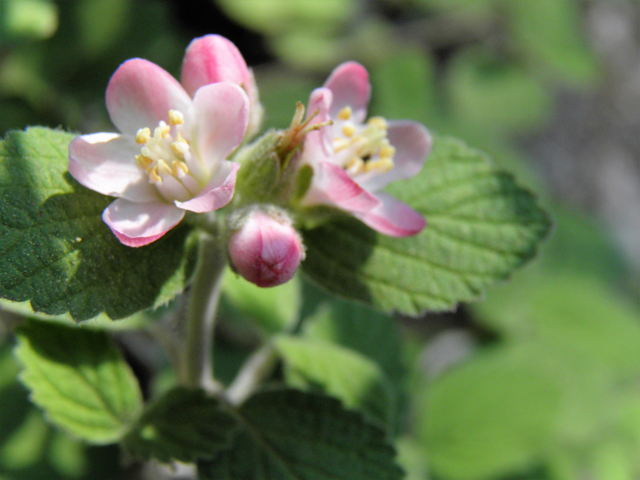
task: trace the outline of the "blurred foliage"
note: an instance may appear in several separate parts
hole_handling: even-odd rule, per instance
[[[238,43],[243,38],[259,38],[252,55],[265,63],[255,68],[266,113],[266,126],[286,127],[299,100],[305,103],[311,90],[320,85],[331,67],[351,58],[369,67],[373,86],[372,113],[420,121],[438,133],[461,137],[470,145],[491,154],[499,165],[514,173],[520,183],[539,193],[555,215],[555,231],[538,261],[519,273],[512,281],[490,291],[485,301],[467,310],[481,346],[460,364],[425,382],[420,350],[434,332],[405,336],[390,318],[341,300],[333,300],[308,284],[291,283],[280,290],[253,291],[231,274],[225,286],[220,337],[214,350],[216,374],[228,384],[258,341],[270,332],[300,333],[305,342],[334,342],[345,352],[361,357],[369,370],[385,380],[385,394],[396,403],[394,429],[402,463],[410,480],[633,480],[640,477],[640,346],[639,305],[633,293],[632,275],[603,226],[580,213],[554,204],[537,172],[513,140],[541,130],[554,115],[558,91],[594,91],[605,74],[582,29],[584,0],[195,0],[183,4],[166,0],[0,0],[0,132],[38,124],[87,132],[110,131],[103,95],[109,78],[118,65],[130,57],[148,58],[178,77],[182,53],[193,36],[220,32]],[[47,425],[16,379],[17,367],[10,353],[11,339],[0,330],[0,471],[1,480],[124,478],[116,448],[89,448]],[[358,400],[348,388],[338,389],[326,379],[313,377],[313,386]],[[199,19],[184,13],[206,5],[211,15]],[[315,363],[295,357],[296,373]]]

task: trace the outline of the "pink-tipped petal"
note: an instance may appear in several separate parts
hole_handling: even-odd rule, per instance
[[[340,65],[331,73],[324,86],[332,91],[333,95],[333,100],[330,112],[331,117],[335,118],[340,110],[347,106],[351,107],[356,122],[360,123],[364,121],[370,97],[371,85],[370,87],[368,72],[363,66],[355,62],[347,62]]]
[[[328,205],[336,207],[349,212],[367,212],[377,207],[380,203],[377,197],[363,189],[349,177],[349,176],[340,166],[327,162],[321,162],[313,166],[313,173],[312,182],[310,187],[302,202],[303,206],[322,205]]]
[[[329,161],[333,156],[333,148],[331,134],[332,131],[330,126],[309,132],[305,138],[303,161],[311,165],[313,165],[321,161]],[[324,88],[318,88],[313,91],[310,98],[307,110],[307,118],[311,118],[309,124],[312,125],[330,120],[329,111],[333,96],[331,90]]]
[[[360,213],[354,215],[371,228],[383,234],[396,237],[402,237],[414,235],[418,233],[426,226],[426,222],[423,216],[405,203],[401,202],[394,197],[382,191],[376,195],[382,201],[379,206],[368,212]]]
[[[178,224],[184,216],[185,211],[171,204],[160,202],[136,203],[123,199],[117,199],[105,209],[102,216],[103,220],[111,229],[121,242],[127,246],[136,247],[148,244],[156,240]]]
[[[242,87],[248,92],[251,87],[249,72],[245,61],[237,47],[229,40],[219,35],[210,34],[193,40],[187,48],[182,66],[181,80],[187,92],[193,97],[199,88],[212,83],[225,82],[233,83]]]
[[[240,167],[239,163],[223,161],[214,176],[198,196],[186,202],[175,202],[176,206],[180,208],[198,213],[213,211],[226,206],[233,198],[237,172]]]
[[[200,88],[196,93],[189,115],[191,143],[200,159],[208,170],[216,169],[221,161],[225,159],[241,142],[247,127],[249,114],[249,101],[244,91],[238,86],[228,83],[215,83]]]
[[[394,157],[394,167],[386,173],[372,175],[359,181],[360,185],[367,190],[376,192],[382,189],[391,182],[411,178],[420,172],[432,146],[432,139],[427,129],[421,123],[412,121],[389,121],[387,137],[390,143],[396,150]]]
[[[141,59],[131,59],[122,64],[111,77],[106,93],[106,106],[113,124],[123,133],[133,135],[141,128],[147,127],[153,130],[160,120],[168,121],[168,110],[173,109],[185,113],[191,102],[190,97],[178,81],[160,67],[151,62]]]
[[[86,187],[103,194],[118,197],[122,197],[132,201],[141,202],[147,202],[157,200],[157,194],[155,188],[149,183],[148,178],[144,171],[137,166],[135,156],[141,151],[132,138],[109,133],[98,133],[89,135],[78,136],[70,143],[68,172],[80,183]]]

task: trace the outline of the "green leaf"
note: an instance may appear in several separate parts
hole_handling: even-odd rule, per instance
[[[286,336],[280,336],[275,339],[276,348],[285,361],[285,377],[289,385],[304,389],[320,388],[323,392],[339,399],[348,408],[361,410],[384,425],[390,425],[394,418],[396,406],[396,399],[389,381],[376,363],[354,351],[326,342],[322,342]]]
[[[58,25],[58,9],[56,5],[49,0],[3,0],[2,9],[0,12],[0,43],[24,39],[27,40],[42,40],[50,37],[56,32]]]
[[[192,272],[196,254],[195,242],[188,227],[178,226],[158,241],[141,248],[130,248],[121,244],[101,219],[102,210],[114,199],[93,192],[81,186],[67,172],[68,146],[73,134],[41,128],[31,128],[24,132],[11,132],[0,145],[0,297],[17,302],[30,301],[34,311],[52,315],[69,313],[74,320],[84,320],[104,312],[112,319],[127,317],[143,309],[162,305],[182,291]]]
[[[214,398],[208,398],[203,390],[193,390],[177,387],[161,397],[147,409],[129,434],[125,437],[124,445],[145,459],[156,458],[163,462],[178,461],[191,462],[201,459],[210,459],[220,450],[227,447],[238,425],[237,421],[232,414],[224,410],[220,401]]]
[[[290,281],[282,285],[270,289],[261,288],[245,280],[230,270],[226,270],[223,282],[223,304],[227,304],[241,314],[256,322],[262,328],[269,333],[284,331],[291,327],[298,318],[301,302],[301,287],[299,277],[295,277]]]
[[[108,335],[103,332],[45,322],[32,321],[17,330],[18,343],[16,354],[24,368],[20,379],[32,390],[31,398],[34,403],[41,407],[52,422],[90,443],[103,444],[114,442],[122,438],[142,407],[141,393],[136,378]]]
[[[534,256],[537,244],[547,234],[550,224],[548,217],[538,206],[533,195],[517,186],[511,176],[493,168],[488,158],[455,139],[437,137],[432,152],[420,174],[413,178],[390,185],[387,191],[423,214],[427,221],[427,228],[413,237],[397,238],[380,235],[354,219],[336,221],[303,233],[308,255],[302,267],[311,278],[334,293],[364,302],[384,311],[396,311],[416,316],[427,310],[450,310],[459,302],[477,300],[487,287],[503,279]]]
[[[198,463],[199,473],[202,479],[235,480],[258,478],[265,480],[316,480],[320,479],[345,480],[365,479],[370,480],[382,480],[401,479],[404,473],[394,462],[394,449],[387,444],[384,431],[365,422],[361,415],[344,409],[336,399],[294,390],[275,390],[260,393],[250,398],[238,411],[242,419],[243,428],[235,438],[232,448],[221,452],[214,460]]]
[[[428,452],[430,466],[438,475],[459,480],[478,480],[530,468],[548,446],[562,400],[562,386],[546,371],[554,368],[552,364],[542,369],[539,361],[541,350],[524,347],[489,351],[456,368],[428,387],[426,394],[419,402],[418,416],[419,432],[422,436]]]

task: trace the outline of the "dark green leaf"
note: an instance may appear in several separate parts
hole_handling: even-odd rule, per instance
[[[31,389],[33,402],[42,408],[52,422],[90,443],[103,444],[120,440],[137,416],[142,406],[141,394],[136,378],[106,333],[82,328],[65,326],[51,322],[32,321],[17,331],[18,343],[16,354],[24,367],[21,377],[24,384]]]
[[[101,219],[102,210],[114,199],[93,192],[81,186],[67,173],[68,145],[74,135],[42,128],[31,128],[24,132],[11,132],[0,145],[0,296],[19,303],[30,300],[33,310],[51,315],[68,313],[76,320],[84,320],[105,312],[111,319],[123,318],[143,309],[164,304],[182,291],[190,276],[195,260],[194,239],[188,227],[179,226],[151,245],[140,248],[130,248],[121,244]]]
[[[401,479],[404,473],[394,462],[394,449],[386,443],[385,435],[383,431],[365,422],[360,414],[343,409],[338,401],[327,397],[291,390],[275,390],[257,394],[248,400],[239,410],[244,427],[235,438],[232,448],[219,454],[213,461],[199,462],[199,472],[202,479],[229,480],[246,480],[258,478],[265,480],[381,480]]]
[[[488,158],[457,140],[436,137],[434,149],[420,174],[409,180],[396,182],[386,190],[422,213],[427,221],[427,227],[419,234],[412,237],[397,238],[380,235],[354,219],[340,220],[304,233],[308,256],[302,266],[313,279],[334,293],[362,301],[382,310],[417,315],[427,310],[445,310],[453,308],[458,302],[476,300],[488,286],[508,277],[510,273],[534,256],[537,244],[547,234],[550,224],[548,217],[539,207],[531,194],[517,186],[511,176],[493,168]]]
[[[203,390],[194,390],[178,387],[165,394],[148,408],[124,440],[124,445],[145,459],[156,458],[164,462],[175,460],[190,462],[200,459],[210,459],[227,446],[238,425],[236,418],[230,413],[222,408],[219,399],[208,398]]]

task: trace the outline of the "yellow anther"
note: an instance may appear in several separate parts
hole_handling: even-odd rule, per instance
[[[381,116],[377,116],[375,117],[371,117],[367,122],[368,125],[371,125],[376,127],[382,130],[386,130],[388,127],[387,121],[382,117]]]
[[[147,171],[152,164],[153,164],[153,160],[150,158],[144,155],[140,154],[135,157],[138,166],[142,169],[146,171]]]
[[[352,124],[348,123],[349,124],[345,124],[342,128],[342,133],[347,137],[351,137],[355,134],[356,130],[354,126]]]
[[[169,110],[168,114],[169,124],[172,126],[184,124],[184,118],[183,114],[179,111],[175,110]]]
[[[354,176],[358,174],[363,170],[365,166],[365,162],[361,158],[357,157],[353,157],[349,162],[346,167],[346,171],[350,176]]]
[[[344,107],[338,114],[337,117],[342,120],[349,120],[352,114],[352,110],[351,107],[347,106],[348,107]]]
[[[162,183],[162,178],[158,175],[157,166],[155,166],[148,172],[149,178],[151,183]]]
[[[334,149],[334,153],[337,153],[343,150],[349,146],[351,144],[345,139],[340,137],[336,137],[334,140],[333,145]]]
[[[363,170],[367,173],[373,171],[380,173],[385,173],[389,171],[393,168],[394,164],[392,158],[380,158],[380,159],[372,161],[366,163]]]
[[[160,159],[154,168],[159,175],[164,174],[170,174],[168,175],[174,174],[172,170],[166,162],[162,159]]]
[[[384,145],[380,150],[380,151],[379,155],[381,159],[384,158],[391,158],[395,155],[396,151],[396,150],[393,146],[389,145]]]
[[[173,175],[179,178],[182,178],[189,173],[189,169],[185,162],[179,161],[173,161],[172,166],[173,171]]]
[[[172,128],[163,121],[159,121],[159,126],[155,128],[154,133],[154,138],[155,140],[159,140],[168,136]]]
[[[173,152],[181,158],[184,158],[186,154],[189,150],[189,144],[179,133],[178,137],[171,145]]]
[[[142,145],[146,143],[151,137],[151,132],[149,128],[142,128],[137,131],[135,142]]]

